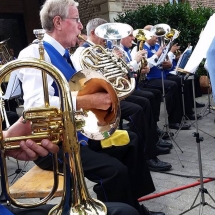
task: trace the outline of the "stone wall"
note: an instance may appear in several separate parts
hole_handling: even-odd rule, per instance
[[[165,2],[170,2],[167,0],[79,0],[79,10],[82,23],[85,30],[85,27],[88,21],[93,18],[97,17],[104,18],[109,21],[113,21],[114,16],[118,15],[116,14],[122,12],[123,12],[127,10],[134,10],[138,8],[138,5],[142,5],[154,3],[155,4],[161,4]],[[204,6],[214,8],[215,10],[215,0],[199,0]],[[189,1],[193,7],[197,6],[197,4],[198,0],[189,0]],[[178,0],[184,2],[187,0]]]
[[[154,3],[157,4],[161,4],[165,2],[170,2],[167,0],[116,0],[116,2],[121,2],[123,6],[123,11],[131,9],[132,10],[137,8],[139,3],[140,6],[141,5]],[[215,0],[190,0],[187,2],[190,2],[193,7],[197,6],[198,2],[199,2],[205,6],[207,7],[211,7],[215,9]],[[185,0],[181,0],[181,2],[185,2]]]

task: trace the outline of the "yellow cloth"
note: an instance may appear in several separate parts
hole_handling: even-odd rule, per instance
[[[127,145],[130,141],[130,139],[127,131],[123,130],[116,130],[109,138],[102,140],[101,139],[101,144],[102,148],[106,148],[114,146],[122,146]]]

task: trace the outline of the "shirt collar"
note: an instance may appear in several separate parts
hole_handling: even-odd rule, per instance
[[[146,42],[145,41],[145,45],[150,49],[150,45]]]
[[[44,36],[44,41],[48,42],[50,44],[63,56],[65,53],[65,48],[57,41],[52,37],[50,35],[46,34]]]

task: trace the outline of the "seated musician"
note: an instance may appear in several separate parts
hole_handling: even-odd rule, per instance
[[[162,154],[169,153],[171,145],[164,141],[159,139],[156,131],[156,127],[151,110],[150,104],[148,100],[142,96],[137,96],[133,93],[126,98],[120,101],[121,115],[122,119],[129,119],[130,123],[129,124],[130,129],[138,135],[140,143],[144,145],[142,147],[146,156],[147,161],[149,169],[155,171],[163,171],[171,169],[171,165],[168,163],[159,160],[157,157],[158,154]],[[95,33],[95,29],[99,26],[108,22],[105,20],[100,18],[96,18],[89,21],[86,27],[88,38],[86,42],[83,46],[78,48],[75,52],[72,57],[73,64],[76,70],[82,70],[81,65],[79,62],[80,54],[85,48],[89,47],[91,43],[98,45],[104,46],[104,39],[99,37]],[[158,140],[160,142],[157,144]]]
[[[151,212],[144,213],[147,209],[139,204],[137,199],[146,194],[154,191],[154,186],[150,175],[145,167],[146,164],[143,156],[140,152],[137,135],[133,132],[129,132],[129,136],[130,142],[126,145],[119,147],[102,148],[99,141],[89,140],[79,133],[79,140],[83,140],[88,141],[88,145],[82,143],[80,150],[84,176],[95,183],[93,190],[95,191],[98,199],[104,202],[110,202],[110,201],[127,203],[138,210],[140,214],[151,214]],[[75,72],[74,68],[69,60],[64,58],[64,54],[68,54],[68,48],[76,45],[78,35],[80,34],[83,27],[80,20],[76,2],[72,0],[46,0],[40,12],[40,17],[42,26],[46,31],[44,38],[45,60],[60,69],[68,81]],[[23,68],[18,71],[19,78],[22,83],[24,98],[24,108],[44,106],[44,98],[41,71],[33,68]],[[96,93],[73,97],[73,104],[74,109],[78,110],[82,108],[85,110],[93,109],[107,110],[112,104],[109,93],[100,92]],[[52,106],[59,107],[59,96],[56,95],[57,91],[52,85],[54,80],[48,75],[48,85],[49,101]],[[18,58],[33,57],[40,58],[38,50],[38,44],[32,44],[21,51]],[[39,157],[34,163],[45,169],[52,169],[52,160],[50,155],[43,158]],[[58,155],[59,165],[62,171],[62,148],[61,146]],[[163,213],[155,212],[154,214],[163,215]],[[145,185],[144,181],[149,181]]]
[[[182,107],[180,106],[181,102],[181,96],[179,96],[178,87],[177,83],[175,81],[167,80],[164,72],[164,86],[166,102],[167,113],[168,113],[169,128],[174,129],[179,129],[186,130],[190,128],[190,124],[184,124],[180,126],[180,124],[182,117],[183,113],[182,112]],[[171,69],[172,65],[172,64],[169,60],[162,62],[163,71],[160,67],[155,66],[151,63],[149,63],[150,68],[150,72],[147,75],[147,79],[146,79],[142,81],[138,85],[140,89],[145,88],[152,88],[159,89],[162,93],[162,82],[161,75],[162,77],[162,72],[169,69]],[[143,49],[147,50],[148,60],[148,62],[152,61],[159,58],[161,55],[163,51],[164,47],[160,47],[158,43],[158,37],[156,36],[152,36],[151,39],[146,40],[144,44]],[[154,26],[147,26],[143,29],[149,30]]]
[[[29,139],[28,140],[19,142],[20,149],[6,151],[6,156],[9,156],[19,160],[30,161],[37,159],[39,156],[43,157],[48,155],[50,153],[56,153],[59,151],[59,147],[51,142],[51,141],[47,139],[43,139],[41,142],[41,146],[36,144],[33,140]],[[47,204],[31,209],[25,209],[14,207],[11,205],[0,205],[0,214],[9,215],[19,215],[23,214],[28,215],[47,215],[54,206],[55,205]],[[3,131],[3,138],[22,136],[31,134],[31,127],[29,122],[23,123],[21,117],[17,122],[12,125],[7,131]],[[105,204],[107,208],[107,215],[140,215],[135,209],[128,205],[123,203],[115,202],[109,202]]]

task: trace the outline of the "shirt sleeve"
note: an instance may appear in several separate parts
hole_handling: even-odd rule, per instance
[[[131,57],[132,59],[129,63],[132,67],[134,70],[135,71],[137,71],[139,69],[139,65],[136,60],[132,60],[134,59],[137,52],[137,46],[136,46],[132,49],[131,53]]]
[[[33,107],[39,107],[44,106],[44,92],[42,78],[42,74],[40,70],[33,68],[28,67],[30,68],[22,68],[17,71],[18,78],[19,78],[22,83],[23,94],[24,104],[24,109],[27,109]],[[49,102],[51,106],[54,106],[58,108],[60,107],[60,101],[58,96],[54,96],[55,91],[53,87],[52,88],[53,80],[47,73],[47,82],[49,98]],[[34,44],[29,46],[20,52],[18,59],[23,59],[30,57],[37,58],[37,60],[40,56],[39,57],[38,44]],[[52,63],[47,53],[45,51],[45,59],[48,63]],[[75,102],[74,109],[76,108],[76,100]]]
[[[170,52],[168,52],[168,56],[171,63],[174,61],[172,60],[176,58],[175,57],[174,52],[173,54],[170,50]]]
[[[158,57],[155,53],[154,55],[147,59],[147,60],[149,64],[149,66],[150,68],[154,67],[156,62],[157,62],[158,58]]]

